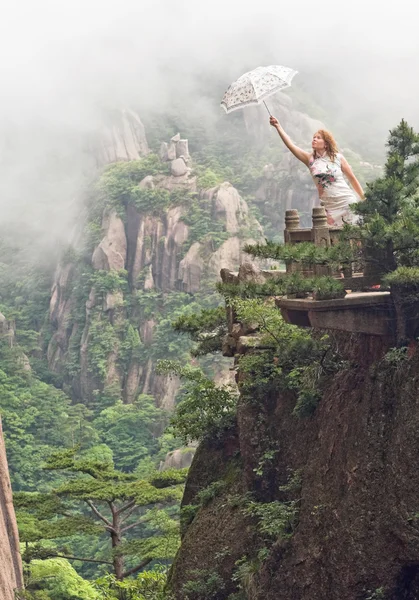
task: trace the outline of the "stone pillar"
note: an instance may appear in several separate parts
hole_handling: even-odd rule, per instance
[[[315,245],[321,247],[330,247],[331,243],[329,228],[327,222],[327,215],[324,207],[314,207],[312,211],[312,240]],[[330,275],[330,270],[328,267],[320,265],[314,265],[315,275]]]
[[[284,242],[289,244],[293,243],[290,233],[294,230],[298,230],[300,227],[300,217],[297,209],[293,209],[286,210],[285,219]],[[297,264],[292,264],[286,263],[286,272],[289,273],[295,272],[301,270],[301,265]]]
[[[297,209],[290,209],[286,211],[285,218],[284,243],[290,243],[291,241],[290,237],[289,232],[300,228],[300,217]]]

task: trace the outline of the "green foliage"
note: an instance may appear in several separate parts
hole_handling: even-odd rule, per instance
[[[171,420],[171,426],[173,433],[186,444],[195,441],[199,441],[207,437],[219,436],[222,431],[231,427],[235,421],[237,402],[237,397],[231,387],[226,385],[218,386],[211,380],[205,376],[199,368],[188,366],[184,367],[174,361],[160,361],[157,372],[179,376],[183,382],[183,387],[181,392],[180,401]]]
[[[2,416],[11,477],[14,490],[30,490],[41,489],[50,477],[46,477],[41,468],[42,462],[48,457],[52,450],[69,444],[79,437],[79,425],[73,421],[78,407],[70,405],[70,401],[62,391],[42,382],[24,369],[16,350],[1,341],[0,346],[0,357],[3,367],[9,371],[0,370],[0,394],[1,400],[0,411]]]
[[[107,319],[102,318],[98,315],[91,321],[89,329],[89,342],[87,352],[89,367],[90,372],[101,381],[105,381],[108,370],[108,360],[111,352],[117,352],[119,340],[114,327]]]
[[[312,291],[313,287],[313,282],[311,278],[306,278],[302,276],[300,272],[296,272],[284,277],[283,283],[285,292],[288,297],[295,295],[298,297],[305,297],[308,293]]]
[[[367,593],[368,594],[365,598],[365,600],[383,600],[385,597],[385,588],[381,586],[382,587],[376,588],[374,591],[368,590]]]
[[[223,580],[217,572],[205,569],[195,569],[188,571],[187,576],[191,578],[182,587],[181,596],[182,600],[215,600],[218,596],[219,592],[223,590],[225,586]]]
[[[180,517],[180,524],[181,532],[185,532],[187,528],[193,521],[200,508],[200,505],[185,505],[181,508]]]
[[[222,174],[216,173],[212,169],[207,168],[207,169],[201,171],[197,178],[197,184],[198,188],[206,190],[215,187],[223,182],[224,178]],[[196,168],[195,171],[199,171]]]
[[[27,592],[18,596],[18,598],[33,600],[100,600],[102,598],[91,583],[83,579],[74,569],[67,560],[60,558],[56,558],[43,561],[38,560],[32,561],[30,578],[27,587]],[[40,589],[41,587],[42,591],[35,591]]]
[[[366,202],[357,205],[356,209],[362,216],[361,236],[365,246],[384,273],[394,270],[399,266],[419,267],[419,198],[418,194],[419,176],[419,136],[402,120],[398,127],[390,131],[388,142],[388,150],[384,176],[367,185]]]
[[[164,568],[156,569],[149,571],[144,571],[138,575],[136,579],[122,581],[118,581],[114,576],[108,575],[99,579],[93,584],[98,593],[101,600],[120,600],[121,596],[126,600],[171,600],[165,590],[167,579],[167,573]]]
[[[265,538],[275,540],[279,538],[286,539],[292,535],[296,524],[298,510],[296,501],[283,502],[277,501],[266,503],[251,501],[247,505],[243,512],[247,515],[257,518],[257,528],[260,534]]]
[[[360,250],[359,246],[355,244],[351,244],[349,240],[360,237],[358,229],[347,225],[342,229],[340,241],[329,247],[317,246],[311,242],[304,242],[296,244],[278,244],[268,240],[263,244],[247,245],[244,251],[255,257],[272,259],[282,261],[288,264],[294,263],[303,265],[305,267],[311,267],[314,265],[326,265],[338,269],[343,265],[356,261],[360,256]]]
[[[136,208],[141,213],[147,213],[158,214],[167,210],[171,203],[171,195],[167,190],[157,188],[153,189],[141,189],[135,190],[135,194],[133,196],[132,202]]]
[[[200,198],[195,195],[189,199],[186,212],[182,219],[188,226],[189,233],[186,250],[195,242],[199,242],[204,245],[208,245],[209,248],[213,253],[229,236],[225,229],[225,225],[221,220],[217,220],[212,212],[212,201],[207,197]]]
[[[197,494],[196,499],[200,504],[200,505],[204,507],[211,503],[215,498],[219,496],[221,492],[225,489],[227,484],[225,481],[221,480],[222,481],[217,481],[213,482],[203,489]]]
[[[262,297],[268,297],[281,296],[286,294],[286,278],[284,277],[271,279],[261,284],[255,283],[251,281],[243,283],[233,284],[217,283],[216,286],[217,291],[228,301],[235,298],[248,299],[256,299]]]
[[[419,267],[413,267],[401,266],[391,273],[387,274],[383,279],[383,283],[391,286],[398,287],[415,288],[419,288]]]
[[[321,394],[321,384],[324,376],[336,370],[340,364],[338,358],[331,353],[327,336],[314,337],[310,330],[287,324],[282,318],[272,300],[249,299],[245,300],[237,298],[230,300],[239,321],[258,329],[259,335],[255,342],[255,350],[240,357],[239,368],[244,377],[240,385],[242,396],[250,402],[264,402],[271,393],[281,390],[295,390],[297,398],[294,414],[298,416],[310,416],[315,409]]]
[[[397,368],[404,368],[408,359],[408,348],[406,346],[398,348],[392,348],[387,352],[383,358],[384,363],[389,366]]]
[[[152,480],[137,480],[135,476],[115,469],[112,460],[103,460],[83,454],[78,454],[77,449],[69,449],[57,453],[49,458],[45,468],[55,471],[66,471],[70,476],[52,492],[44,494],[19,493],[15,495],[22,541],[27,543],[24,559],[29,563],[34,557],[45,558],[64,554],[57,545],[60,538],[71,538],[80,532],[112,539],[112,554],[108,548],[106,563],[113,566],[116,577],[122,580],[133,572],[131,567],[124,568],[123,560],[141,556],[140,568],[152,560],[173,558],[178,546],[179,526],[163,508],[173,506],[181,499],[185,472],[155,475],[160,487],[153,486]],[[79,561],[90,560],[91,556],[72,556]],[[150,510],[158,502],[160,510]],[[45,540],[52,540],[46,547]]]
[[[313,289],[313,296],[315,300],[326,300],[340,298],[344,297],[346,293],[342,282],[330,276],[322,276],[324,277],[319,277],[314,280]]]
[[[265,451],[259,459],[258,466],[253,470],[257,475],[262,476],[267,467],[271,466],[279,451],[277,447],[276,449],[272,449]]]
[[[196,346],[192,351],[193,356],[201,356],[206,354],[221,351],[222,341],[227,332],[226,313],[223,305],[216,308],[204,309],[199,313],[185,314],[176,319],[172,324],[175,331],[183,333],[187,333],[196,344]]]
[[[106,295],[118,291],[127,292],[127,278],[128,274],[126,270],[117,270],[106,271],[102,270],[96,270],[92,272],[89,283],[93,288],[99,300],[105,299]]]
[[[148,175],[156,175],[167,172],[167,166],[161,162],[157,155],[151,154],[140,160],[114,163],[106,167],[96,186],[102,200],[105,205],[111,206],[117,208],[128,204],[132,204],[141,210],[147,211],[152,210],[160,210],[166,207],[169,198],[168,194],[161,193],[161,190],[153,194],[154,190],[146,190],[139,187],[139,183]]]
[[[250,558],[245,555],[235,562],[235,570],[232,576],[232,580],[238,583],[239,587],[239,592],[228,597],[228,600],[247,600],[250,596],[254,578],[259,571],[262,563],[263,562],[259,556],[259,555],[253,558]]]
[[[141,394],[133,404],[124,404],[120,401],[102,411],[94,422],[95,428],[99,435],[100,440],[107,444],[111,450],[115,461],[121,470],[126,472],[133,471],[142,459],[150,454],[155,454],[158,449],[158,443],[153,431],[159,424],[164,422],[164,412],[156,407],[153,397]]]

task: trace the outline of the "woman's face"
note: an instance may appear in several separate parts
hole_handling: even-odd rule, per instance
[[[326,147],[324,138],[319,134],[321,133],[316,132],[313,136],[312,142],[312,146],[313,150],[318,151],[316,152],[322,153],[325,151]]]

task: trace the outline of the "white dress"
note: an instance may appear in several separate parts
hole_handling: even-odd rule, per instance
[[[357,198],[354,193],[346,182],[344,178],[341,166],[341,154],[338,153],[333,162],[327,154],[322,157],[311,157],[309,163],[309,169],[319,192],[320,201],[321,205],[325,207],[327,214],[333,221],[335,225],[343,225],[344,222],[349,223],[356,223],[356,216],[349,210],[349,205],[358,202]]]

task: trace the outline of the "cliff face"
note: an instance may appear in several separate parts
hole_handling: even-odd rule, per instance
[[[23,587],[23,576],[18,533],[13,501],[8,467],[1,423],[0,419],[0,597],[4,600],[15,600],[15,590]]]
[[[222,600],[237,590],[239,561],[250,566],[238,597],[256,600],[324,600],[329,597],[344,600],[363,600],[377,598],[413,600],[419,598],[418,472],[416,466],[419,449],[419,412],[418,405],[419,352],[412,348],[410,357],[402,363],[383,361],[382,357],[387,350],[380,338],[366,335],[352,336],[341,334],[333,341],[349,365],[327,381],[315,414],[307,419],[291,415],[296,401],[292,393],[272,395],[257,405],[240,400],[236,429],[226,434],[224,440],[211,442],[198,448],[190,473],[183,504],[196,504],[196,494],[215,481],[223,482],[214,498],[200,509],[184,534],[183,543],[173,569],[172,582],[178,599],[182,597],[184,583],[194,578],[193,569],[219,574],[223,582],[214,598]],[[261,503],[295,501],[296,517],[291,533],[266,542],[266,552],[257,558],[261,540],[256,531],[256,525],[243,510],[237,495],[243,499],[248,491]],[[294,473],[299,473],[300,485],[292,494],[282,488]],[[267,440],[275,450],[261,475],[260,466],[266,456]]]

